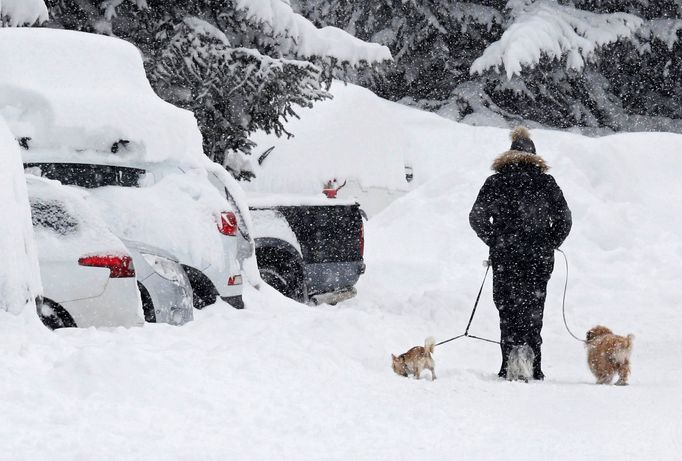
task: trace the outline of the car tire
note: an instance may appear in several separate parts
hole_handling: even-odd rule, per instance
[[[47,298],[43,298],[36,303],[37,314],[44,325],[48,328],[52,330],[63,328],[76,328],[77,326],[70,314],[59,304]]]
[[[151,296],[149,292],[143,284],[138,281],[137,283],[141,298],[145,322],[150,323],[156,323],[156,315],[155,310]]]
[[[207,306],[215,303],[218,296],[218,291],[210,280],[200,271],[189,266],[183,265],[185,271],[190,282],[191,287],[193,291],[193,304],[195,308],[200,310]]]
[[[301,263],[285,252],[265,248],[261,248],[256,250],[257,256],[257,261],[261,278],[269,285],[284,295],[298,302],[304,303],[307,301],[306,290]]]

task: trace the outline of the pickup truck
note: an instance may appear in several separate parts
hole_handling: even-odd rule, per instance
[[[365,269],[363,258],[364,246],[364,232],[362,212],[358,204],[321,198],[298,199],[293,197],[274,196],[270,197],[250,197],[249,206],[253,223],[253,234],[259,271],[264,281],[285,295],[299,302],[317,304],[334,304],[353,297],[356,293],[354,286]]]
[[[208,164],[209,179],[225,196],[236,211],[239,223],[240,241],[239,260],[243,261],[255,251],[258,269],[263,280],[286,296],[305,304],[334,304],[352,298],[357,293],[354,286],[366,269],[363,259],[364,247],[364,231],[363,220],[366,216],[355,201],[334,200],[323,197],[303,197],[295,195],[263,195],[252,193],[246,195],[226,170]]]

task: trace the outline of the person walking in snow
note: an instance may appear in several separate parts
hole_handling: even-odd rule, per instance
[[[545,379],[541,367],[541,333],[546,290],[554,265],[554,250],[559,248],[569,233],[572,225],[571,213],[561,190],[552,176],[546,173],[549,168],[543,159],[536,154],[535,146],[526,128],[519,127],[511,132],[512,144],[510,150],[499,156],[492,164],[493,175],[489,176],[482,187],[474,204],[469,217],[471,227],[489,248],[489,257],[493,271],[493,296],[500,320],[502,363],[498,376],[506,378],[508,360],[513,348],[528,345],[534,353],[533,366],[533,379]]]

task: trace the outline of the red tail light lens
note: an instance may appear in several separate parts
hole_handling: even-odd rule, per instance
[[[365,258],[364,257],[364,249],[365,245],[364,230],[364,226],[361,222],[360,233],[360,251],[361,257]]]
[[[124,278],[135,277],[135,272],[133,262],[131,256],[87,256],[79,259],[79,265],[83,266],[108,268],[110,271],[110,278]]]
[[[218,228],[221,233],[228,236],[236,236],[238,231],[238,224],[236,216],[233,212],[222,212],[220,216],[220,221],[218,224]]]

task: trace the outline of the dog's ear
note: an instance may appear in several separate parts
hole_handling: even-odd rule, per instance
[[[394,354],[391,354],[392,359],[394,362],[397,358]]]

